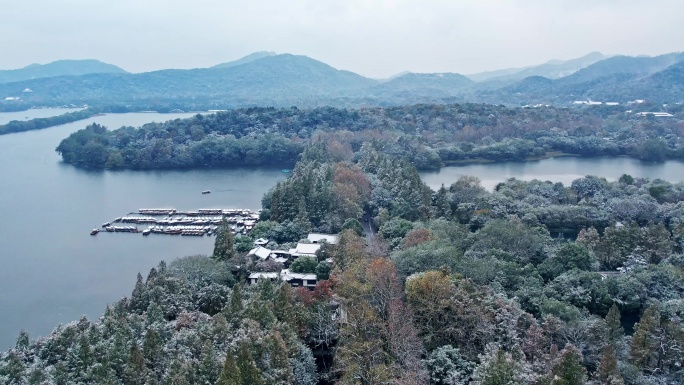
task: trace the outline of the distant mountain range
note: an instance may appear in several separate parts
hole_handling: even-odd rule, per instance
[[[575,59],[564,61],[556,60],[552,60],[544,64],[526,67],[505,69],[474,74],[468,76],[471,80],[478,81],[493,80],[502,81],[521,80],[528,77],[535,76],[540,76],[552,79],[556,79],[570,75],[597,62],[608,58],[609,57],[599,52],[593,52],[589,54]]]
[[[271,56],[275,56],[276,54],[275,52],[267,51],[258,51],[260,52],[255,52],[239,59],[234,61],[223,63],[210,67],[211,68],[228,68],[243,64],[245,64],[262,58]]]
[[[574,101],[589,100],[607,102],[624,102],[637,99],[647,99],[658,103],[665,102],[681,102],[684,91],[684,76],[682,76],[681,69],[684,53],[674,53],[652,57],[639,57],[615,56],[595,63],[568,76],[553,80],[542,77],[529,77],[510,85],[494,90],[483,91],[478,94],[480,102],[499,102],[503,100],[508,104],[526,104],[537,103],[562,104]]]
[[[33,75],[17,76],[15,71],[26,71],[32,67],[11,71],[0,71],[0,79],[9,72],[19,80],[0,84],[0,105],[17,102],[34,105],[80,104],[133,106],[139,108],[227,108],[253,106],[298,106],[307,107],[323,105],[359,106],[454,102],[481,102],[512,105],[538,104],[568,105],[575,100],[589,100],[623,102],[635,99],[647,99],[657,102],[679,102],[684,100],[684,53],[674,53],[652,57],[605,56],[599,53],[593,53],[574,60],[548,62],[542,65],[496,71],[466,76],[454,73],[437,73],[433,74],[403,73],[386,80],[370,79],[348,71],[338,70],[324,63],[305,56],[267,52],[258,52],[235,61],[224,63],[208,68],[185,70],[164,70],[135,74],[128,73],[115,66],[95,61],[65,61],[52,63],[32,69]]]
[[[59,76],[76,76],[97,73],[127,73],[124,70],[114,65],[101,62],[101,61],[89,59],[87,60],[61,60],[42,65],[40,64],[32,64],[21,69],[9,70],[0,70],[0,83],[5,83],[22,81],[26,80]]]

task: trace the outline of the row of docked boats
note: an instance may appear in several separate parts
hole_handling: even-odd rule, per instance
[[[139,209],[137,214],[132,214],[116,218],[111,222],[102,223],[102,230],[96,228],[91,231],[90,235],[97,235],[100,231],[113,232],[120,232],[141,233],[145,236],[153,233],[158,234],[183,235],[199,236],[216,234],[219,226],[224,220],[230,224],[232,232],[246,234],[251,231],[258,221],[261,209],[257,212],[247,209],[200,209],[196,211],[180,211],[170,208],[162,208],[158,209]],[[147,229],[140,231],[137,226],[127,226],[113,225],[113,223],[151,224]]]
[[[137,227],[133,226],[118,226],[110,225],[103,228],[108,232],[125,232],[136,233],[140,232]]]
[[[171,217],[157,218],[149,216],[125,216],[117,219],[116,221],[127,223],[134,223],[168,225],[211,225],[209,224],[217,225],[221,224],[223,219],[221,216],[203,217],[189,217],[191,216]]]
[[[137,213],[144,215],[150,215],[159,216],[164,215],[169,216],[174,215],[197,216],[210,215],[233,216],[254,217],[258,218],[259,214],[261,210],[255,211],[248,209],[199,209],[195,211],[179,211],[173,208],[140,208]]]
[[[182,235],[210,235],[215,233],[219,226],[202,226],[188,225],[186,226],[152,226],[147,229],[151,233],[159,234]]]

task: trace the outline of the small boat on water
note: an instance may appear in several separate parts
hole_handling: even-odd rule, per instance
[[[92,231],[91,229],[90,235],[94,235],[98,234],[100,230],[96,228],[95,227]]]
[[[206,190],[202,191],[202,194],[209,194],[212,192],[209,190]]]
[[[102,224],[102,227],[105,228],[111,225],[111,224],[110,222],[106,222]]]
[[[151,229],[147,228],[149,229],[146,229],[142,231],[142,235],[145,236],[149,235],[151,233]]]

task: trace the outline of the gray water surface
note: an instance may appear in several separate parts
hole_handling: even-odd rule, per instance
[[[625,157],[601,158],[560,157],[528,162],[508,162],[464,165],[444,167],[438,171],[426,171],[420,173],[422,180],[434,190],[439,189],[442,184],[447,188],[462,175],[476,176],[480,179],[483,187],[490,191],[499,183],[513,177],[522,180],[532,180],[536,179],[544,181],[561,182],[567,186],[574,180],[589,175],[597,175],[613,182],[625,173],[635,177],[655,179],[657,178],[672,182],[681,182],[684,178],[684,163],[680,161],[669,161],[660,163],[644,162],[634,159]]]
[[[43,108],[41,109],[32,109],[27,111],[9,112],[0,112],[0,125],[3,125],[11,121],[17,120],[18,121],[25,121],[36,118],[44,118],[56,116],[71,112],[82,110],[79,108]]]
[[[54,149],[63,138],[95,121],[112,129],[123,125],[138,126],[149,122],[188,117],[194,114],[131,113],[106,115],[47,129],[0,136],[0,350],[13,346],[20,329],[26,329],[32,338],[50,333],[57,324],[69,322],[85,315],[92,319],[102,314],[106,305],[131,294],[138,271],[145,275],[162,260],[169,261],[182,256],[212,253],[214,238],[153,235],[144,238],[141,234],[107,233],[89,236],[90,229],[140,208],[171,207],[181,210],[195,210],[201,208],[260,208],[262,195],[287,175],[275,169],[214,169],[175,171],[85,171],[63,163]],[[21,111],[24,116],[45,110]],[[212,190],[211,194],[200,194],[204,190]]]

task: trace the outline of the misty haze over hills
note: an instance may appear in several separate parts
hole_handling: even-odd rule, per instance
[[[593,52],[589,54],[575,59],[565,61],[557,60],[551,60],[543,64],[517,68],[504,69],[473,74],[467,76],[474,81],[495,80],[521,80],[527,77],[534,76],[542,76],[551,79],[555,79],[567,76],[583,68],[609,57],[599,52]]]
[[[22,103],[26,105],[52,105],[75,104],[136,106],[153,109],[165,106],[179,108],[229,108],[261,105],[305,107],[332,104],[347,106],[388,105],[423,103],[481,102],[509,105],[544,104],[566,105],[576,100],[624,102],[635,99],[648,99],[657,102],[680,102],[684,93],[684,80],[681,69],[684,53],[673,53],[652,57],[608,56],[595,52],[576,59],[564,61],[553,60],[540,65],[486,72],[467,76],[455,73],[422,74],[406,72],[386,80],[371,79],[349,71],[339,70],[306,56],[261,51],[240,59],[206,68],[183,70],[172,69],[133,74],[112,65],[92,60],[54,62],[46,65],[33,65],[20,70],[0,71],[0,108],[10,103]]]
[[[84,60],[61,60],[42,65],[40,64],[32,64],[21,69],[9,70],[0,70],[0,83],[6,83],[41,78],[60,76],[76,76],[95,73],[127,73],[126,71],[114,65],[101,62],[97,60],[86,59]]]

